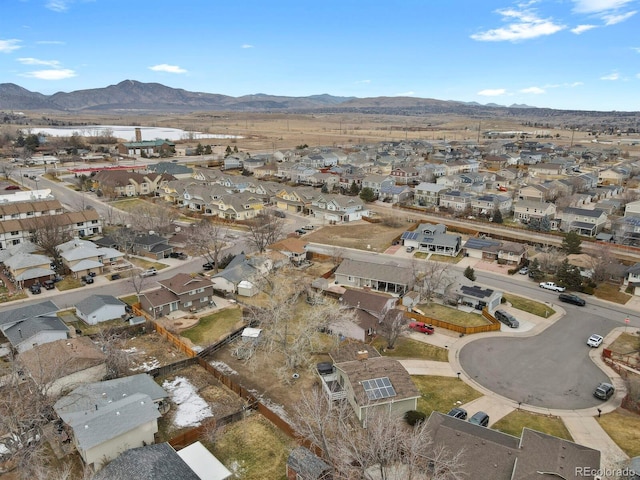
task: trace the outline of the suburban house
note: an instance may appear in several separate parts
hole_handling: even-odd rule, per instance
[[[634,295],[640,295],[640,263],[637,263],[632,266],[628,267],[625,272],[625,275],[623,283],[625,286],[630,285],[634,287]]]
[[[194,274],[178,273],[169,279],[158,282],[162,288],[139,293],[138,297],[143,311],[149,314],[154,318],[159,318],[177,310],[186,311],[196,311],[214,304],[213,291],[214,287],[210,279],[206,277],[198,276]]]
[[[391,170],[390,175],[395,181],[396,185],[414,185],[419,183],[419,173],[417,169],[413,167],[398,167]]]
[[[555,192],[551,190],[545,186],[540,184],[536,184],[534,185],[530,185],[522,186],[518,191],[518,197],[520,200],[524,200],[541,202],[545,202],[549,200],[554,196]]]
[[[9,341],[12,347],[20,353],[29,350],[35,346],[68,338],[69,328],[56,314],[60,309],[50,300],[38,303],[0,312],[0,330]]]
[[[345,308],[355,311],[357,321],[355,323],[347,320],[338,320],[329,325],[329,329],[333,332],[343,337],[354,339],[361,342],[365,342],[375,335],[378,327],[384,320],[386,313],[392,310],[397,303],[398,299],[390,295],[364,290],[353,289],[347,288],[343,294],[339,297],[340,304]]]
[[[29,200],[24,201],[4,203],[0,203],[0,222],[11,220],[28,219],[48,215],[58,215],[64,213],[63,205],[57,200]]]
[[[206,206],[204,213],[209,215],[213,215],[228,220],[237,221],[248,220],[256,217],[263,208],[264,204],[262,198],[249,192],[244,192],[225,195],[219,198],[210,200]]]
[[[38,387],[49,395],[56,396],[81,384],[100,381],[107,375],[106,354],[87,336],[80,336],[74,338],[58,340],[36,346],[19,354],[16,360],[25,373],[29,375]]]
[[[349,286],[357,288],[371,288],[371,289],[400,296],[411,290],[415,281],[413,273],[410,268],[393,263],[380,264],[349,259],[344,259],[335,272],[335,283],[340,285]]]
[[[151,258],[156,260],[165,258],[173,251],[173,247],[168,243],[168,239],[151,231],[147,234],[138,234],[133,237],[131,247],[134,254]]]
[[[167,156],[172,155],[175,151],[175,143],[168,140],[157,139],[155,140],[129,142],[118,144],[117,148],[119,154],[129,156],[142,156],[140,155],[153,156],[158,155]]]
[[[55,274],[51,267],[51,260],[48,256],[37,254],[20,252],[3,260],[3,264],[5,268],[7,277],[19,288],[27,288],[35,284],[41,284],[45,281],[51,279]]]
[[[154,195],[163,185],[176,178],[171,175],[163,173],[149,173],[145,174],[123,170],[103,170],[98,172],[95,176],[91,177],[94,184],[94,188],[101,190],[106,197],[127,197],[143,195]]]
[[[640,217],[640,200],[630,202],[625,205],[624,214],[625,218],[627,216],[636,216]]]
[[[147,165],[147,170],[154,173],[161,174],[167,174],[172,176],[178,179],[183,178],[191,178],[193,174],[193,169],[183,164],[165,161],[154,164]]]
[[[514,214],[514,219],[526,224],[532,219],[540,219],[546,216],[550,219],[555,217],[556,213],[556,204],[537,201],[522,200],[516,202],[513,204]]]
[[[413,198],[413,188],[407,185],[396,185],[390,182],[385,182],[381,187],[378,197],[379,200],[395,204],[402,203],[410,203]]]
[[[609,185],[613,184],[616,185],[622,185],[630,176],[630,170],[622,167],[613,167],[615,168],[605,169],[598,172],[598,182],[602,184]]]
[[[77,237],[56,247],[58,251],[65,267],[77,278],[92,273],[103,273],[104,266],[109,266],[117,262],[124,257],[123,253],[113,248],[107,247],[101,247],[90,241],[82,240]]]
[[[308,207],[310,206],[313,199],[317,195],[315,191],[309,191],[305,188],[295,188],[287,187],[279,190],[276,194],[276,200],[275,198],[276,207],[284,211],[295,213],[307,213]]]
[[[139,374],[107,381],[81,385],[55,403],[54,410],[71,431],[73,442],[79,454],[87,465],[92,465],[97,471],[105,463],[114,459],[126,450],[155,443],[154,435],[158,430],[157,420],[166,409],[165,399],[169,396],[148,374]]]
[[[368,216],[368,212],[363,201],[358,197],[352,197],[337,195],[326,194],[314,199],[309,206],[310,214],[317,219],[321,219],[329,222],[344,223],[352,221],[360,220],[364,217]]]
[[[514,242],[494,240],[494,239],[470,237],[465,243],[463,247],[466,256],[489,261],[497,261],[504,264],[511,265],[519,265],[526,257],[526,247],[522,244]]]
[[[301,446],[292,450],[287,459],[286,468],[286,476],[287,480],[332,480],[332,467],[319,457],[306,448]]]
[[[365,349],[356,352],[357,358],[352,360],[338,363],[334,362],[336,382],[344,393],[344,397],[353,409],[359,421],[366,428],[368,417],[381,410],[393,412],[401,416],[411,410],[417,410],[417,400],[421,395],[407,371],[397,360],[388,357],[374,356],[369,357],[369,350],[374,348],[368,345]]]
[[[94,475],[91,480],[110,480],[114,479],[123,480],[224,480],[231,478],[232,474],[219,460],[204,447],[201,442],[198,441],[177,451],[167,442],[130,449],[123,452]]]
[[[82,300],[75,305],[76,309],[76,315],[86,323],[91,325],[110,320],[121,318],[125,313],[126,304],[114,296],[97,294],[91,295]]]
[[[474,195],[468,192],[465,192],[456,190],[454,191],[440,192],[440,207],[451,209],[458,212],[462,212],[466,210],[471,208],[471,203]]]
[[[472,212],[477,215],[492,215],[497,209],[504,215],[511,213],[513,201],[511,197],[506,195],[501,195],[489,194],[487,195],[482,195],[472,199],[471,204]]]
[[[253,285],[257,283],[266,275],[270,272],[273,267],[273,261],[269,258],[261,256],[255,256],[248,259],[244,253],[235,256],[225,269],[213,275],[211,278],[215,290],[227,293],[237,293],[239,284],[244,281]]]
[[[362,188],[368,188],[372,190],[377,198],[379,195],[383,184],[387,183],[395,186],[395,180],[386,175],[370,174],[362,179]]]
[[[590,209],[570,208],[566,208],[561,211],[557,217],[561,220],[560,229],[564,232],[576,231],[579,235],[594,237],[603,230],[607,221],[607,217],[606,213],[598,209],[588,210]]]
[[[623,245],[640,246],[640,214],[636,215],[627,215],[612,222],[612,231],[613,237],[616,243]]]
[[[401,237],[403,245],[414,248],[421,252],[430,253],[454,257],[460,252],[461,244],[461,236],[459,235],[446,233],[446,226],[442,224],[432,225],[434,224],[420,224],[415,230],[404,232]]]
[[[442,289],[444,298],[450,303],[469,307],[477,310],[481,310],[486,307],[492,312],[500,306],[502,298],[502,292],[495,290],[481,287],[475,284],[470,280],[462,276]]]
[[[288,258],[293,265],[300,265],[307,261],[307,255],[306,246],[308,242],[296,237],[289,237],[272,244],[267,247],[270,250],[280,252]]]
[[[414,204],[421,206],[435,206],[439,205],[442,192],[446,192],[449,188],[447,186],[423,182],[415,187],[414,194]]]
[[[600,468],[600,451],[527,428],[523,429],[520,438],[499,431],[477,425],[434,411],[427,420],[426,430],[436,449],[443,448],[453,453],[462,452],[460,460],[464,471],[471,478],[498,480],[527,480],[544,476],[576,480],[592,476],[588,474],[579,475],[579,472],[597,472]]]

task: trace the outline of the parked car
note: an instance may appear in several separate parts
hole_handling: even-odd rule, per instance
[[[146,277],[153,276],[157,274],[157,271],[155,267],[151,267],[151,268],[145,270],[140,273],[141,278],[142,277]]]
[[[560,293],[559,297],[558,297],[560,301],[580,306],[585,306],[586,303],[585,300],[578,296],[573,294],[565,293]]]
[[[563,292],[565,291],[565,287],[560,286],[553,282],[541,282],[539,285],[540,287],[545,289],[559,292]]]
[[[519,322],[514,316],[507,312],[503,310],[496,310],[494,314],[495,318],[506,325],[511,328],[519,328]]]
[[[526,267],[521,268],[518,273],[522,275],[527,275],[529,272],[529,268],[525,266]]]
[[[304,230],[313,230],[315,228],[314,225],[306,225],[301,228]]]
[[[409,324],[409,328],[410,328],[421,333],[426,333],[424,334],[430,335],[434,333],[435,331],[433,325],[427,324],[423,322],[412,322]]]
[[[33,284],[29,287],[31,293],[35,295],[36,294],[40,294],[41,292],[41,285],[37,283]]]
[[[47,280],[43,282],[43,285],[45,289],[50,290],[55,288],[55,282],[52,280]]]
[[[177,258],[182,260],[186,260],[188,257],[185,253],[181,252],[171,252],[169,255],[170,258]]]
[[[298,229],[294,231],[296,232],[294,233],[298,233],[299,235],[303,235],[307,233],[308,232],[302,229]]]
[[[115,273],[111,275],[111,280],[117,280],[121,278],[121,275],[119,273]]]
[[[467,420],[467,411],[464,409],[457,407],[452,409],[446,414],[449,416],[463,420]]]
[[[5,187],[5,190],[19,190],[20,188],[19,186],[13,185],[9,185]]]
[[[215,267],[214,263],[210,262],[208,262],[204,264],[203,263],[202,268],[205,270],[213,270]]]
[[[479,411],[474,414],[468,421],[473,424],[485,427],[487,427],[489,422],[489,416],[485,412]]]
[[[416,248],[412,246],[408,246],[407,248],[406,246],[406,252],[410,253],[414,251],[415,249]]]
[[[81,277],[81,281],[85,283],[86,284],[90,284],[94,283],[94,279],[92,276],[86,275]]]
[[[286,218],[286,214],[283,212],[279,210],[274,210],[274,216],[280,218]]]
[[[615,393],[615,388],[610,383],[603,382],[598,385],[593,394],[597,398],[603,400],[607,400]]]
[[[593,348],[597,348],[598,347],[602,344],[603,340],[603,336],[596,334],[592,334],[587,341],[587,345]]]

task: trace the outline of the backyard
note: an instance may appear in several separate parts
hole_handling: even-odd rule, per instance
[[[433,376],[412,376],[412,380],[420,392],[422,397],[418,399],[418,410],[425,413],[428,417],[432,411],[447,413],[453,408],[469,402],[482,396],[482,394],[471,387],[464,382],[456,378]]]
[[[203,347],[215,343],[233,331],[242,326],[242,309],[236,305],[200,318],[196,325],[181,332],[181,336],[187,338],[195,345]]]
[[[397,226],[387,226],[384,222],[378,223],[369,223],[364,221],[360,221],[345,225],[328,225],[311,233],[304,236],[305,241],[337,246],[338,247],[352,248],[377,252],[382,252],[391,245],[393,241],[408,229],[406,224],[401,224]]]
[[[458,325],[465,326],[476,326],[489,325],[490,323],[487,319],[483,317],[479,311],[467,312],[455,308],[432,302],[431,303],[418,305],[419,310],[424,313],[425,316]]]

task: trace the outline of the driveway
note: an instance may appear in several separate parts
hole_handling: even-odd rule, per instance
[[[599,314],[598,309],[587,305],[587,307],[565,306],[567,314],[537,335],[517,338],[512,336],[480,338],[463,346],[459,354],[459,361],[466,375],[489,390],[515,401],[539,407],[571,410],[575,409],[596,408],[603,403],[593,396],[593,391],[599,382],[611,380],[589,357],[591,349],[586,344],[587,339],[593,332],[605,335],[620,323]]]

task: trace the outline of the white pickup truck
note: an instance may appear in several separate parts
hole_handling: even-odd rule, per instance
[[[564,292],[566,287],[562,287],[558,285],[553,282],[543,282],[539,284],[540,288],[544,288],[545,289],[560,292]]]

